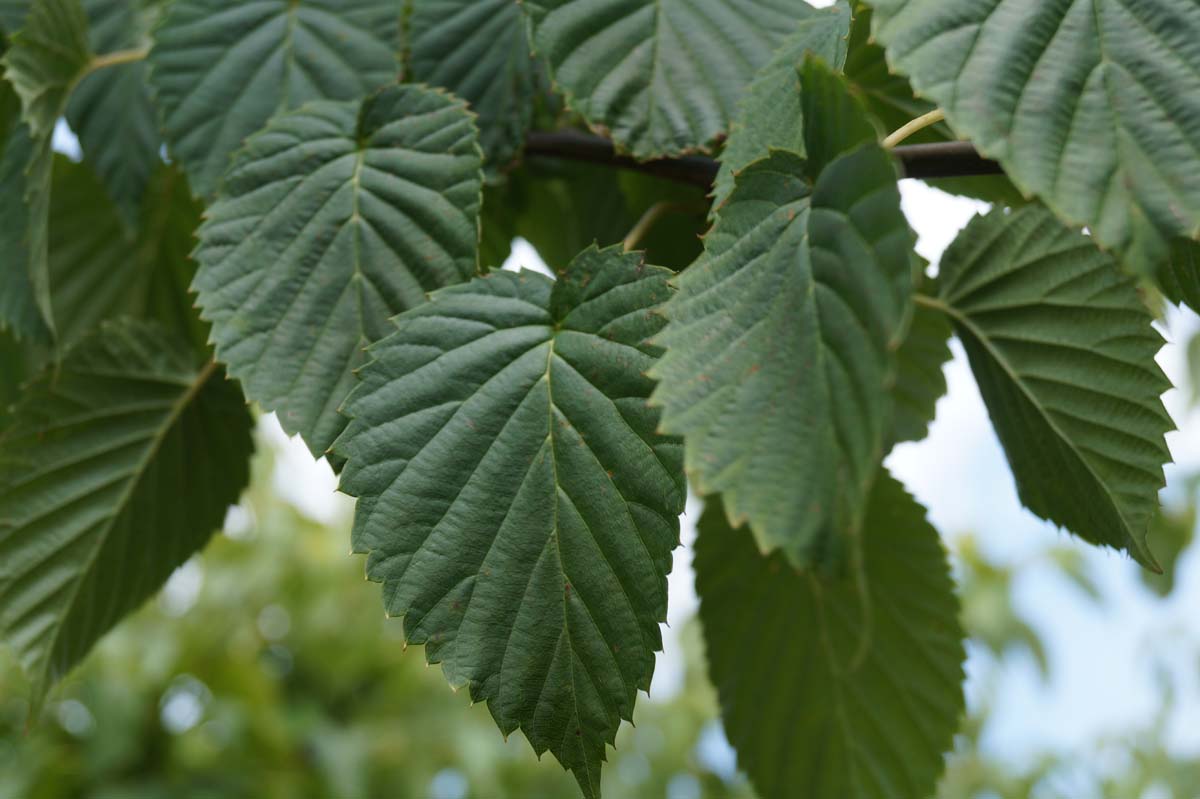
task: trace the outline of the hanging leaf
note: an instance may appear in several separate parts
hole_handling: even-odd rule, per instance
[[[1156,282],[1166,298],[1177,305],[1186,305],[1195,311],[1200,309],[1200,243],[1184,239],[1177,239],[1172,244],[1168,261],[1159,269]]]
[[[873,488],[862,530],[862,583],[797,572],[780,556],[763,557],[745,532],[730,529],[719,503],[710,504],[700,522],[695,564],[710,675],[718,690],[726,732],[759,795],[776,799],[883,799],[932,796],[965,705],[961,686],[965,656],[959,611],[947,560],[936,531],[925,520],[923,510],[891,476],[881,475]]]
[[[719,208],[734,187],[734,174],[768,153],[772,148],[789,150],[801,156],[805,155],[803,112],[798,72],[807,53],[813,53],[837,71],[845,64],[851,20],[850,5],[842,0],[828,9],[815,9],[803,4],[796,8],[800,24],[755,76],[737,104],[737,113],[730,126],[729,137],[720,158],[720,168],[714,186],[713,209]]]
[[[394,0],[258,0],[234,3],[223,0],[176,0],[170,4],[151,53],[152,77],[163,116],[163,133],[173,155],[185,165],[193,190],[205,197],[213,195],[234,153],[276,113],[293,109],[315,99],[354,101],[396,79],[400,8]]]
[[[727,130],[738,100],[756,72],[795,29],[802,4],[788,0],[523,0],[533,23],[535,50],[548,61],[556,85],[566,93],[568,106],[582,115],[594,127],[640,159],[708,150]]]
[[[526,32],[527,20],[516,0],[414,0],[408,25],[411,79],[435,86],[444,87],[468,102],[479,118],[480,139],[490,167],[504,167],[520,153],[533,116],[536,69]]]
[[[87,21],[78,0],[36,0],[21,30],[14,35],[3,62],[6,78],[22,102],[21,122],[10,122],[0,178],[5,199],[0,211],[12,217],[5,222],[4,242],[14,256],[4,268],[7,273],[1,286],[5,299],[0,302],[0,315],[17,333],[46,344],[55,338],[55,324],[51,305],[48,258],[48,219],[53,162],[52,135],[73,87],[88,72],[92,57],[87,41]],[[23,163],[23,179],[18,171]]]
[[[1148,528],[1158,509],[1157,495],[1164,482],[1162,466],[1171,460],[1163,435],[1174,427],[1159,397],[1171,386],[1154,360],[1162,342],[1132,280],[1123,276],[1111,257],[1098,250],[1093,239],[1066,228],[1043,206],[1031,206],[1011,212],[996,211],[972,221],[947,251],[940,266],[938,306],[952,319],[1012,468],[1020,498],[1030,510],[1093,543],[1126,550],[1142,565],[1157,569],[1145,541]]]
[[[949,321],[939,310],[922,305],[913,308],[912,319],[904,339],[896,353],[896,378],[891,390],[893,413],[891,429],[885,449],[890,450],[897,443],[924,440],[935,417],[937,402],[947,393],[947,383],[943,369],[953,356],[948,345],[953,331]]]
[[[67,346],[95,330],[100,322],[122,316],[157,320],[174,335],[191,340],[201,353],[206,342],[187,288],[195,268],[188,255],[193,243],[192,231],[200,224],[200,209],[191,197],[181,173],[164,164],[147,191],[143,223],[133,232],[126,227],[120,213],[86,163],[75,163],[61,156],[55,159],[50,211],[52,307],[59,322],[60,341]]]
[[[941,105],[955,130],[969,137],[983,154],[998,159],[1018,188],[1041,197],[1068,224],[1087,225],[1101,245],[1116,252],[1128,267],[1151,276],[1165,259],[1172,238],[1200,238],[1200,6],[1193,0],[1130,0],[1121,3],[1075,0],[1031,4],[1009,0],[928,3],[917,0],[875,0],[874,35],[886,45],[890,63],[912,77],[915,88]]]
[[[501,272],[435,293],[429,302],[397,318],[398,332],[371,348],[372,359],[345,408],[353,420],[335,449],[347,458],[341,489],[359,498],[353,532],[354,550],[368,554],[368,577],[383,583],[387,612],[403,617],[405,640],[425,645],[428,662],[441,663],[451,686],[468,686],[474,702],[485,700],[504,734],[520,728],[538,753],[548,750],[575,775],[586,797],[599,797],[601,763],[622,719],[631,719],[637,689],[648,690],[666,612],[668,572],[685,495],[677,442],[656,436],[657,414],[646,405],[652,383],[644,374],[659,352],[644,341],[663,324],[653,310],[666,298],[669,271],[642,265],[638,255],[592,248],[579,255],[554,282],[532,272]]]
[[[209,210],[195,257],[201,266],[194,284],[204,318],[212,322],[218,356],[242,383],[249,398],[277,413],[285,431],[302,434],[314,455],[322,456],[346,422],[336,411],[354,383],[353,371],[364,363],[363,346],[391,332],[390,317],[423,302],[427,291],[468,279],[475,272],[482,173],[475,128],[462,102],[440,92],[416,86],[395,86],[360,102],[318,101],[274,120],[265,131],[252,138],[227,176],[222,195]]]
[[[830,161],[811,186],[807,179],[815,165],[781,150],[745,169],[705,243],[705,254],[676,280],[680,291],[665,308],[671,325],[656,339],[668,349],[651,374],[661,381],[653,400],[663,408],[663,431],[685,436],[687,468],[696,488],[703,494],[722,493],[731,519],[737,526],[747,519],[765,552],[782,548],[797,566],[823,562],[838,554],[839,533],[854,529],[882,454],[890,406],[887,390],[912,297],[911,233],[901,211],[896,172],[890,156],[871,140],[836,156],[832,137],[810,137],[808,151]],[[830,88],[818,63],[809,61],[803,93],[808,126],[846,119],[853,103]]]
[[[35,281],[29,241],[31,215],[26,200],[29,185],[26,169],[34,153],[35,143],[30,137],[28,127],[19,120],[19,101],[9,84],[5,83],[0,86],[0,122],[4,122],[3,149],[0,153],[0,249],[5,256],[0,262],[0,331],[9,331],[18,339],[46,343],[53,341],[52,316],[49,310],[48,291],[48,275],[43,271]],[[44,261],[36,265],[44,269]]]
[[[211,363],[198,367],[194,354],[159,328],[141,323],[112,323],[70,351],[60,366],[38,377],[24,394],[0,440],[0,635],[13,647],[33,683],[35,702],[85,656],[97,639],[154,593],[175,569],[203,546],[247,482],[251,422],[239,390]]]
[[[136,226],[146,188],[161,161],[162,141],[158,131],[157,112],[150,97],[149,68],[143,59],[129,63],[106,66],[84,77],[75,88],[66,107],[66,118],[79,140],[83,154],[101,180],[108,194],[117,204],[127,225]],[[82,0],[89,22],[90,50],[103,56],[125,51],[135,52],[149,44],[149,27],[154,17],[132,0]]]

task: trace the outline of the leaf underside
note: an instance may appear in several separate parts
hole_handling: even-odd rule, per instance
[[[468,279],[475,273],[482,172],[475,128],[463,103],[444,93],[416,86],[387,87],[363,102],[317,101],[277,118],[240,153],[199,234],[195,287],[204,318],[212,322],[218,356],[243,384],[249,398],[277,413],[285,431],[302,434],[314,455],[323,455],[346,423],[337,410],[354,384],[353,371],[365,362],[364,346],[393,331],[389,318],[424,301],[427,292]]]
[[[163,22],[154,34],[155,44],[149,59],[163,123],[162,130],[173,156],[184,164],[194,190],[201,196],[214,195],[221,177],[247,137],[264,127],[272,116],[317,99],[352,101],[396,79],[400,10],[394,0],[253,0],[231,3],[226,0],[176,0],[170,4]]]
[[[710,504],[700,522],[694,563],[710,674],[718,690],[725,729],[759,795],[776,799],[891,799],[932,796],[965,704],[961,687],[965,656],[958,604],[945,553],[935,531],[924,519],[924,511],[891,476],[881,475],[872,491],[862,529],[863,577],[868,604],[853,578],[830,579],[794,571],[781,555],[763,557],[744,530],[730,530],[719,503]]]
[[[192,350],[155,325],[125,321],[108,324],[69,352],[61,364],[31,382],[0,440],[0,635],[12,645],[33,682],[37,699],[87,653],[96,640],[157,590],[172,572],[205,544],[249,479],[248,459],[252,449],[251,420],[239,389],[213,368],[199,368]]]
[[[579,255],[555,282],[530,272],[501,272],[432,294],[430,302],[397,318],[398,332],[376,345],[346,408],[353,420],[334,449],[346,459],[341,489],[358,498],[353,537],[355,550],[368,554],[368,576],[382,583],[388,613],[402,617],[406,641],[425,644],[428,662],[441,664],[452,686],[468,685],[474,701],[485,700],[504,734],[520,728],[538,753],[548,750],[575,775],[587,797],[599,796],[599,767],[622,719],[630,719],[637,689],[648,690],[666,611],[666,580],[685,494],[678,442],[656,436],[658,414],[646,404],[653,383],[643,375],[658,353],[644,341],[663,324],[653,309],[666,298],[668,270],[642,266],[638,255],[592,248]]]
[[[1162,465],[1171,459],[1163,436],[1174,427],[1159,397],[1171,386],[1154,360],[1162,342],[1131,278],[1124,277],[1111,257],[1098,250],[1093,239],[1063,226],[1046,208],[1034,205],[1008,213],[999,210],[973,220],[946,252],[941,265],[939,298],[949,311],[1014,474],[1020,499],[1030,510],[1093,543],[1125,550],[1146,567],[1156,568],[1146,542],[1146,532],[1158,508],[1157,493],[1164,484]]]
[[[1115,251],[1127,267],[1150,276],[1166,258],[1169,244],[1175,237],[1200,238],[1200,16],[1200,5],[1193,0],[972,0],[936,4],[919,0],[875,0],[874,35],[885,44],[891,65],[911,76],[916,89],[942,106],[956,131],[970,138],[983,154],[998,159],[1019,188],[1041,197],[1066,222],[1088,226],[1102,246]]]

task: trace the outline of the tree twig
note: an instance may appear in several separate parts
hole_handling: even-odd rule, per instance
[[[703,156],[687,156],[671,159],[640,161],[617,153],[609,140],[579,131],[566,130],[551,132],[536,131],[529,134],[525,149],[527,157],[549,157],[588,162],[641,172],[707,189],[712,185],[718,170],[717,161]],[[1000,165],[981,156],[970,142],[953,142],[897,146],[891,151],[900,164],[904,177],[924,179],[1003,174]]]

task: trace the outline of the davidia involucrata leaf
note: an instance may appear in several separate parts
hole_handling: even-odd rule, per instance
[[[694,562],[711,679],[718,689],[725,729],[759,795],[776,799],[911,799],[932,795],[964,706],[962,690],[964,651],[958,604],[945,553],[923,510],[892,477],[882,473],[872,488],[863,524],[861,576],[824,577],[797,571],[779,554],[764,558],[744,531],[731,529],[718,502],[711,503],[700,522]]]
[[[218,356],[242,382],[248,397],[277,413],[285,431],[302,434],[314,455],[322,455],[346,424],[336,410],[354,384],[353,371],[364,363],[363,347],[393,331],[389,318],[422,302],[429,291],[468,279],[475,273],[482,171],[475,127],[463,103],[441,92],[416,86],[394,86],[359,102],[316,101],[278,118],[250,141],[228,174],[221,195],[208,212],[196,256],[200,266],[194,285],[204,317],[211,322]]]
[[[724,133],[747,84],[796,27],[804,5],[790,0],[524,0],[533,21],[535,50],[548,61],[556,85],[566,93],[569,106],[580,113],[593,127],[610,135],[619,147],[642,159],[708,149]]]
[[[622,720],[631,718],[637,689],[648,690],[667,604],[667,578],[685,495],[678,442],[656,435],[658,414],[647,405],[652,383],[644,374],[659,352],[646,342],[663,324],[655,309],[666,299],[668,270],[643,265],[639,255],[592,248],[577,256],[555,282],[534,273],[500,272],[434,293],[429,302],[396,318],[398,331],[370,349],[372,359],[345,408],[353,420],[334,449],[347,458],[341,488],[358,499],[353,536],[355,550],[368,554],[368,576],[382,583],[386,609],[403,620],[406,641],[425,644],[428,661],[441,664],[451,685],[469,687],[473,700],[486,702],[504,734],[520,728],[538,753],[548,750],[574,773],[586,797],[599,796],[600,766]]]
[[[1177,237],[1200,238],[1200,5],[1194,0],[965,0],[958,2],[927,2],[923,0],[874,0],[874,35],[885,44],[891,65],[910,75],[917,91],[940,103],[955,130],[971,139],[983,154],[999,159],[1017,187],[1041,197],[1065,221],[1088,226],[1097,240],[1135,270],[1150,276],[1166,258],[1170,242]]]
[[[911,304],[913,274],[911,233],[902,213],[894,164],[838,78],[811,59],[804,68],[803,92],[806,120],[816,131],[807,141],[808,161],[781,150],[745,169],[705,241],[705,254],[677,279],[679,291],[666,308],[670,324],[657,339],[668,351],[652,372],[661,382],[653,399],[663,407],[663,430],[686,437],[686,466],[699,492],[722,493],[732,522],[749,521],[764,551],[783,549],[797,566],[819,562],[837,554],[839,534],[854,529],[880,461],[890,416],[888,387]],[[826,126],[842,132],[842,153]]]
[[[184,164],[194,190],[202,196],[212,196],[233,155],[250,135],[261,129],[273,115],[319,99],[351,101],[396,79],[401,5],[394,0],[174,0],[154,35],[155,45],[150,57],[153,82],[163,117],[163,131],[173,156]]]
[[[200,364],[192,348],[159,327],[143,322],[111,322],[70,350],[62,362],[31,382],[0,437],[0,635],[13,647],[32,680],[37,700],[75,665],[104,633],[153,594],[177,567],[204,546],[248,481],[252,423],[240,391],[213,363]]]
[[[940,267],[938,305],[949,315],[962,342],[1014,474],[1020,499],[1031,511],[1094,543],[1128,551],[1140,563],[1154,569],[1154,560],[1146,544],[1147,529],[1158,510],[1157,492],[1164,485],[1163,464],[1171,460],[1163,435],[1174,427],[1159,397],[1171,386],[1154,360],[1162,341],[1132,279],[1125,277],[1112,258],[1099,250],[1092,238],[1065,227],[1043,206],[1031,206],[1012,212],[996,211],[972,221],[945,254]]]

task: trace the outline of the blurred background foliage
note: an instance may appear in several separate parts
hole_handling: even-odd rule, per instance
[[[313,521],[277,488],[289,475],[277,441],[262,435],[251,488],[204,553],[175,574],[164,593],[119,627],[52,696],[40,718],[30,719],[23,678],[12,659],[0,649],[0,799],[567,799],[578,796],[574,781],[551,762],[540,763],[518,733],[503,741],[483,706],[468,707],[468,697],[450,691],[438,669],[426,667],[420,651],[403,651],[398,620],[384,620],[377,586],[364,582],[362,558],[347,557],[348,511],[331,523]],[[1200,668],[1200,646],[1189,629],[1147,648],[1146,657],[1155,668],[1158,711],[1139,728],[1096,738],[1081,751],[1049,751],[1015,762],[988,745],[988,729],[1004,696],[1001,681],[1012,661],[1031,660],[1040,679],[1050,681],[1055,667],[1045,635],[1014,599],[1026,571],[1048,567],[1103,614],[1105,600],[1081,547],[1062,537],[1023,561],[997,562],[968,534],[948,535],[971,643],[970,710],[936,799],[1194,799],[1200,795],[1200,761],[1174,751],[1168,724],[1180,677],[1156,659],[1181,652]],[[693,620],[678,632],[686,674],[680,690],[638,702],[634,726],[624,726],[604,778],[605,795],[614,799],[752,799],[721,731],[714,693],[706,680],[700,634]],[[1151,540],[1165,574],[1139,573],[1152,601],[1170,601],[1181,561],[1193,554],[1200,475],[1175,481]],[[513,230],[533,236],[547,252],[573,249],[572,238],[594,236],[594,231],[534,229],[518,218]],[[1187,345],[1193,388],[1200,383],[1200,336]],[[702,224],[683,195],[673,224]],[[647,212],[646,204],[632,201],[619,212],[623,225]],[[565,184],[559,202],[586,203],[596,199]],[[598,224],[605,214],[582,217]]]

